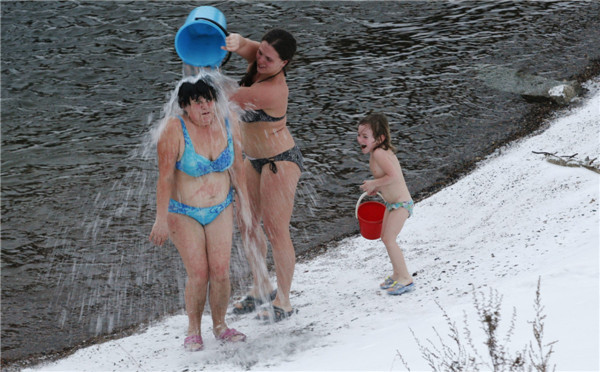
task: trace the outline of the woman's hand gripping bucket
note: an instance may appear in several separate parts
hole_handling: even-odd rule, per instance
[[[175,37],[175,48],[177,53],[185,64],[197,67],[205,67],[216,68],[225,64],[229,58],[230,53],[220,48],[226,44],[225,40],[228,34],[226,20],[222,12],[216,8],[211,6],[201,6],[194,9],[187,18],[184,24],[178,31]]]
[[[363,237],[370,240],[374,240],[380,238],[381,234],[382,224],[385,211],[386,208],[384,204],[374,201],[368,201],[361,204],[362,199],[368,195],[365,191],[359,198],[356,205],[355,214],[359,222],[360,232]],[[376,193],[382,198],[381,193]]]

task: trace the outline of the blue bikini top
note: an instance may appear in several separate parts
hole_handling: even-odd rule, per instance
[[[240,120],[246,123],[263,122],[274,122],[282,120],[286,115],[279,117],[274,117],[268,114],[262,109],[256,110],[246,110],[240,118]]]
[[[222,172],[228,169],[232,166],[234,159],[234,149],[232,137],[230,129],[229,121],[225,119],[227,134],[227,146],[219,156],[213,161],[210,160],[203,156],[196,153],[192,142],[183,119],[179,117],[182,127],[185,144],[184,152],[181,159],[175,163],[175,168],[193,177],[199,177],[214,172]]]

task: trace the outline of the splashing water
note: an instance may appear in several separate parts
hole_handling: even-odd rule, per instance
[[[164,31],[181,25],[173,16],[189,14],[189,4],[130,2],[72,4],[68,2],[3,2],[4,34],[2,60],[9,68],[3,70],[2,99],[3,299],[2,357],[8,359],[61,350],[90,339],[89,329],[117,330],[182,310],[185,274],[174,246],[153,247],[147,240],[154,220],[156,160],[149,127],[158,123],[159,110],[182,73],[171,71],[173,37]],[[251,3],[221,2],[219,8],[226,14],[238,14],[231,23],[238,33],[251,35],[257,32],[255,23],[241,19],[276,18],[301,37],[301,47],[288,80],[290,88],[289,126],[305,156],[306,171],[300,180],[290,229],[298,254],[333,243],[347,233],[358,232],[354,212],[356,185],[369,173],[364,159],[354,147],[354,123],[362,113],[375,109],[390,112],[402,149],[399,154],[412,192],[442,184],[460,165],[488,152],[489,146],[521,130],[521,116],[529,106],[518,96],[500,94],[472,81],[478,70],[473,61],[509,67],[554,78],[567,78],[585,68],[599,39],[596,2],[557,2],[489,2],[484,5],[459,2],[399,3],[382,2],[385,12],[358,1],[346,6],[291,2],[275,7],[258,7]],[[246,259],[236,239],[233,249],[231,272],[239,287],[249,284]],[[229,71],[243,71],[245,61],[232,58]],[[84,32],[82,20],[93,32]],[[143,55],[145,63],[132,63]],[[310,207],[318,201],[319,211]],[[357,32],[365,37],[356,41]]]
[[[156,144],[169,119],[183,114],[183,110],[179,107],[177,97],[178,92],[181,85],[186,82],[194,83],[201,79],[205,81],[214,87],[217,93],[217,97],[215,105],[216,115],[220,122],[224,122],[224,118],[234,115],[240,116],[241,110],[237,104],[228,99],[234,93],[237,88],[237,84],[233,79],[229,78],[217,71],[204,69],[197,69],[197,74],[185,76],[177,84],[171,93],[170,98],[163,108],[163,114],[162,119],[158,121],[158,125],[151,131],[152,141]]]
[[[131,151],[124,163],[129,164],[122,179],[115,181],[108,191],[98,192],[86,202],[86,216],[76,225],[62,224],[62,239],[47,243],[51,251],[47,270],[40,275],[39,281],[47,281],[58,277],[50,295],[50,310],[55,313],[58,327],[74,335],[86,333],[96,335],[113,332],[130,324],[138,324],[183,310],[186,275],[181,259],[171,243],[161,247],[155,247],[147,240],[154,217],[155,196],[154,180],[150,181],[156,173],[156,145],[169,118],[183,114],[177,103],[177,92],[182,83],[206,79],[216,88],[218,96],[215,107],[218,118],[240,115],[241,109],[227,98],[237,89],[237,83],[219,72],[200,69],[194,76],[185,76],[176,83],[157,120],[150,114],[146,120],[150,130],[144,135],[141,145]],[[267,298],[268,265],[260,251],[261,246],[267,247],[267,241],[256,241],[245,235],[243,239],[235,228],[231,267],[233,288],[247,288],[252,271],[256,276],[260,296]],[[311,184],[301,180],[297,191],[315,201],[316,195]],[[248,213],[240,217],[250,226],[252,219]]]
[[[156,159],[155,146],[168,118],[183,113],[177,104],[177,90],[183,82],[206,78],[216,86],[219,95],[216,107],[218,117],[224,117],[229,113],[238,114],[239,108],[228,101],[227,97],[236,86],[232,80],[216,72],[203,71],[193,77],[186,77],[178,82],[163,110],[161,118],[155,121],[149,115],[147,122],[149,126],[154,122],[152,129],[144,136],[142,144],[131,152],[122,163],[127,165],[123,178],[115,182],[107,191],[98,192],[85,200],[85,216],[76,224],[61,223],[61,238],[47,243],[50,253],[47,258],[50,263],[38,278],[41,283],[57,278],[49,295],[50,310],[56,314],[58,327],[73,334],[89,333],[95,335],[110,332],[129,324],[142,323],[182,308],[184,304],[185,271],[176,250],[171,247],[154,247],[148,241],[155,202],[154,182],[148,182],[156,172]]]
[[[194,83],[201,79],[206,81],[215,88],[217,95],[215,107],[216,115],[220,122],[224,122],[224,118],[236,117],[232,125],[236,125],[238,121],[239,116],[242,112],[241,108],[228,98],[237,90],[238,85],[234,80],[223,75],[219,71],[204,69],[184,64],[183,69],[184,78],[178,82],[177,86],[172,92],[170,98],[163,108],[163,118],[158,121],[158,125],[152,130],[152,139],[153,143],[157,142],[169,119],[182,114],[182,109],[178,106],[177,95],[180,86],[186,82]],[[266,263],[262,255],[259,247],[261,243],[257,244],[247,233],[242,239],[245,255],[252,267],[254,268],[253,272],[257,277],[256,281],[261,284],[259,288],[265,288],[262,284],[269,280]],[[246,225],[251,226],[253,221],[248,211],[244,211],[247,213],[241,213],[240,217]],[[239,252],[236,266],[241,264],[242,261],[241,252]],[[241,271],[244,269],[239,267],[234,267],[234,271]],[[249,230],[257,230],[256,225]],[[240,197],[246,198],[246,195]]]
[[[248,230],[242,233],[243,237],[238,236],[234,243],[242,246],[243,250],[235,249],[231,266],[234,273],[243,273],[243,275],[234,275],[238,280],[237,286],[244,288],[248,286],[244,281],[248,278],[247,265],[252,273],[255,292],[262,298],[269,298],[270,288],[267,260],[273,257],[267,257],[269,244],[261,226],[252,226],[261,223],[252,219],[251,210],[246,213],[241,213],[240,217],[245,225],[250,226]],[[163,108],[163,117],[152,131],[152,142],[156,144],[169,119],[184,113],[178,104],[177,95],[179,88],[185,82],[195,83],[200,79],[204,80],[214,87],[218,95],[215,106],[216,114],[220,122],[224,122],[223,118],[235,116],[237,120],[243,112],[239,106],[228,98],[237,90],[238,86],[235,81],[215,70],[200,68],[183,63],[182,71],[184,77],[177,84],[171,93],[170,98]],[[297,187],[297,192],[302,196],[307,196],[312,205],[307,208],[313,215],[316,204],[316,192],[310,183],[300,182]],[[240,235],[239,229],[235,232]]]

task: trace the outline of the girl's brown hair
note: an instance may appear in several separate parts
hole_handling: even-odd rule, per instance
[[[374,138],[378,141],[382,135],[384,140],[380,142],[375,148],[379,148],[380,147],[385,150],[391,150],[396,153],[396,149],[391,143],[391,136],[390,132],[389,125],[387,118],[384,114],[378,113],[373,113],[366,116],[359,121],[359,125],[369,125],[373,133]]]

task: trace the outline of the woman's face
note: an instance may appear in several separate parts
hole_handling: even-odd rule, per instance
[[[258,73],[263,74],[270,75],[278,73],[287,63],[287,61],[282,60],[279,55],[277,51],[266,41],[262,41],[260,45],[256,55],[257,69]]]
[[[380,143],[373,137],[373,132],[370,125],[362,124],[364,125],[359,125],[358,130],[357,140],[361,148],[362,153],[365,154],[369,153]]]
[[[214,117],[214,109],[215,103],[213,99],[209,101],[202,97],[195,100],[191,100],[190,105],[186,107],[186,111],[192,120],[197,123],[206,125],[211,124]]]

